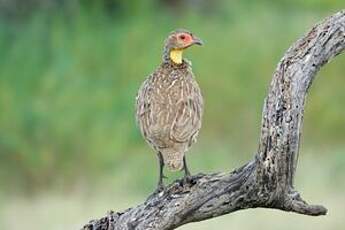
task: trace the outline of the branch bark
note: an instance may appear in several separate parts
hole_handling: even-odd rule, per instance
[[[304,201],[293,185],[299,151],[299,146],[303,120],[304,108],[306,96],[316,74],[322,66],[345,49],[345,11],[343,10],[326,19],[312,28],[309,32],[290,47],[278,64],[271,82],[268,95],[264,102],[261,133],[258,150],[253,160],[233,171],[228,173],[200,174],[193,176],[191,181],[186,183],[181,180],[176,181],[167,187],[166,191],[151,195],[144,203],[121,212],[110,212],[103,218],[91,221],[83,227],[83,229],[96,230],[96,229],[113,230],[163,230],[174,229],[187,223],[200,221],[243,209],[260,207],[284,210],[312,216],[324,215],[328,212],[325,207],[318,205],[311,205]]]

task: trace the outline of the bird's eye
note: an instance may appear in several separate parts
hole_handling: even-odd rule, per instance
[[[180,35],[180,39],[183,40],[186,38],[185,35]]]

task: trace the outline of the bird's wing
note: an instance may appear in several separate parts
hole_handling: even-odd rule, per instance
[[[203,111],[203,99],[198,85],[193,78],[189,85],[191,88],[192,92],[190,96],[179,101],[176,106],[177,110],[175,118],[171,128],[170,135],[173,140],[179,142],[184,143],[188,142],[190,146],[194,142],[196,138],[201,127],[201,123]]]
[[[161,108],[160,103],[157,103],[157,93],[154,89],[155,85],[154,84],[154,77],[159,78],[162,74],[159,70],[150,75],[145,82],[144,81],[139,90],[136,100],[136,118],[137,124],[141,132],[145,139],[151,146],[155,148],[160,147],[164,147],[167,145],[164,141],[164,128],[159,121],[158,117],[160,113]]]
[[[149,76],[141,85],[137,94],[136,101],[136,122],[141,131],[144,136],[146,136],[147,132],[147,128],[149,116],[148,115],[150,112],[151,108],[150,103],[151,103],[149,91],[150,86],[149,81],[151,76]]]

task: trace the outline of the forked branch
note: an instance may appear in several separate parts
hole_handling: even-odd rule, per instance
[[[172,229],[188,223],[200,221],[244,209],[261,207],[279,209],[312,216],[324,215],[328,212],[325,207],[317,205],[310,205],[303,200],[300,195],[294,188],[293,184],[297,161],[304,111],[305,99],[315,75],[322,66],[345,49],[345,11],[341,11],[326,19],[312,28],[305,36],[294,43],[285,54],[279,63],[274,73],[267,97],[264,102],[261,133],[259,147],[254,159],[240,168],[228,173],[200,174],[193,176],[191,183],[176,181],[167,188],[165,192],[151,195],[145,202],[137,206],[118,213],[111,212],[101,219],[91,221],[82,229],[127,230],[133,229],[140,230],[161,230]]]

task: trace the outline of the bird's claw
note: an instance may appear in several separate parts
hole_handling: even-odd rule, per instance
[[[157,187],[153,193],[146,199],[149,200],[150,200],[154,198],[161,197],[164,193],[166,189],[166,188],[163,183],[159,183]]]
[[[193,181],[191,176],[189,174],[187,177],[186,175],[183,179],[183,183],[185,184],[189,184]]]
[[[193,178],[191,177],[193,176],[187,175],[186,176],[185,175],[181,181],[181,186],[191,186],[195,183]]]
[[[163,183],[159,183],[154,193],[157,194],[158,194],[165,191],[165,187]]]

